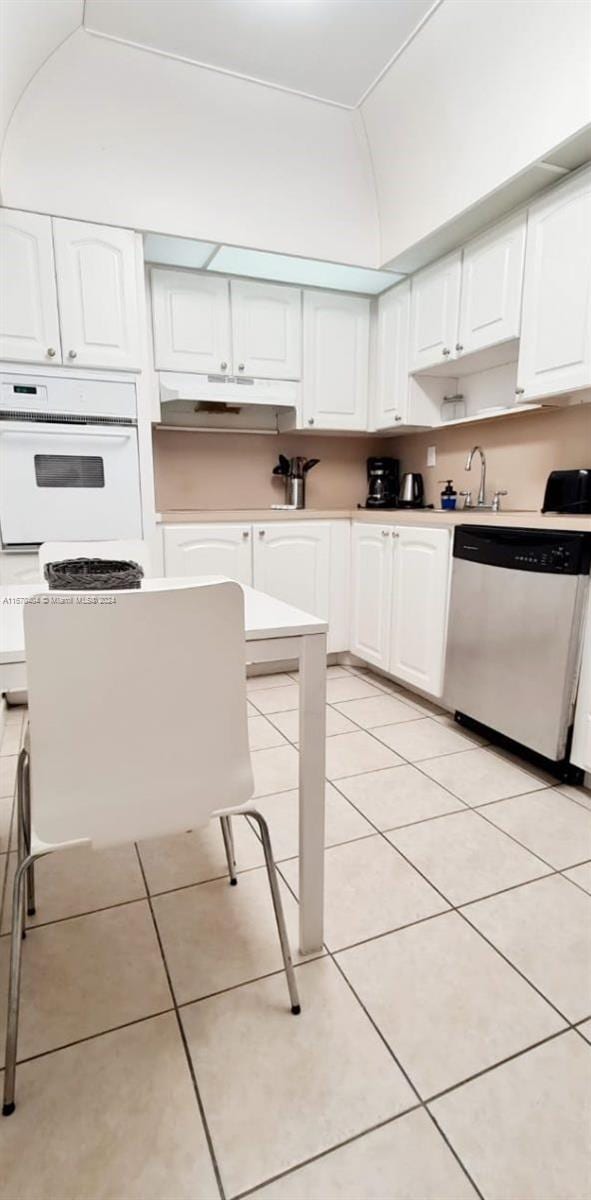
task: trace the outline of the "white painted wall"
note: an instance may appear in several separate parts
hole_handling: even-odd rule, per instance
[[[503,184],[591,120],[591,89],[589,81],[589,51],[591,43],[591,8],[585,0],[445,0],[362,105],[375,173],[381,234],[380,264],[384,264]]]
[[[372,266],[377,265],[378,237],[375,195],[364,134],[358,114],[101,38],[79,30],[58,50],[32,80],[16,109],[6,136],[1,181],[3,204],[77,218]]]
[[[22,93],[34,74],[57,46],[81,24],[83,12],[83,0],[2,0],[0,22],[1,31],[0,48],[0,144],[13,111]]]

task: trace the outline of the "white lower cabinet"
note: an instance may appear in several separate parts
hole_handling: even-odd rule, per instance
[[[296,607],[329,621],[328,652],[341,652],[349,649],[349,612],[348,607],[350,526],[348,521],[292,521],[255,524],[231,524],[223,522],[200,525],[167,525],[163,531],[165,575],[169,577],[199,575],[223,575],[254,587]]]
[[[352,571],[351,592],[352,600],[350,650],[354,654],[374,665],[388,671],[389,663],[388,657],[390,624],[390,608],[392,569],[392,541],[393,527],[360,522],[353,525],[352,536]]]
[[[407,526],[392,527],[359,522],[353,525],[352,544],[352,607],[350,649],[357,656],[431,695],[440,696],[442,692],[445,650],[450,569],[450,530]]]
[[[586,627],[584,635],[583,650],[581,669],[575,714],[572,746],[570,758],[573,763],[591,774],[591,588],[588,596]]]
[[[247,585],[253,585],[251,544],[252,532],[250,524],[227,524],[222,522],[200,525],[172,525],[164,528],[164,558],[165,576],[172,577],[207,575],[222,575]]]
[[[442,695],[444,668],[450,574],[450,530],[405,526],[397,528],[393,544],[390,641],[388,671],[398,678],[434,696]]]

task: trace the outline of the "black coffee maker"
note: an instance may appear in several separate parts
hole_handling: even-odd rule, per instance
[[[367,461],[368,494],[365,507],[375,509],[382,509],[395,508],[397,505],[399,489],[399,460],[387,457],[369,457]]]

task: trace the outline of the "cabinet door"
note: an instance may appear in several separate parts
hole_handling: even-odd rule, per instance
[[[379,298],[377,317],[375,378],[375,428],[379,430],[391,428],[408,420],[409,381],[408,376],[408,350],[410,295],[410,282],[405,282]]]
[[[447,361],[453,354],[457,339],[460,293],[461,263],[461,252],[459,251],[447,258],[419,272],[412,277],[410,332],[410,372],[435,366]]]
[[[201,525],[183,525],[164,527],[164,558],[165,576],[170,577],[209,575],[223,576],[248,585],[252,585],[251,525],[213,523]]]
[[[30,213],[2,210],[0,214],[0,248],[2,261],[0,275],[0,358],[35,363],[61,363],[61,357],[57,298],[51,224],[50,217]]]
[[[364,430],[368,429],[369,307],[369,301],[364,298],[336,293],[306,292],[304,296],[304,425],[321,429]]]
[[[131,231],[67,220],[54,219],[53,226],[64,363],[76,367],[105,367],[119,369],[140,369],[141,363],[135,233]]]
[[[526,400],[591,386],[591,171],[587,171],[534,204],[529,211],[524,283],[522,327],[518,371],[518,388]]]
[[[253,540],[254,586],[263,592],[323,619],[329,620],[330,586],[330,522],[299,521],[295,522],[272,522],[253,526]]]
[[[450,569],[450,530],[400,526],[395,529],[392,586],[391,634],[388,670],[397,677],[435,696],[442,694],[446,636]]]
[[[584,632],[583,651],[579,684],[575,713],[572,746],[570,759],[575,764],[591,774],[591,588],[588,597],[586,627]]]
[[[352,524],[352,600],[350,649],[352,653],[377,666],[388,669],[388,654],[390,627],[390,613],[393,528],[361,522]]]
[[[456,350],[458,356],[518,338],[520,333],[522,292],[526,226],[526,217],[523,213],[497,226],[465,247],[463,255],[459,338]]]
[[[231,347],[229,285],[225,278],[172,270],[151,269],[155,365],[157,369],[203,373],[228,374],[231,370]]]
[[[232,279],[230,284],[234,373],[263,378],[284,379],[299,379],[301,375],[301,293],[299,289]]]

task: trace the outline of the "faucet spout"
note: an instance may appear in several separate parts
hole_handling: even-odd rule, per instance
[[[465,467],[466,471],[470,471],[472,466],[473,455],[478,452],[480,457],[481,469],[480,483],[477,501],[477,507],[485,507],[486,471],[486,460],[484,452],[480,445],[476,445],[470,451],[467,457]]]

